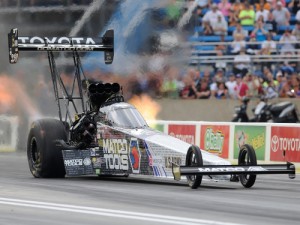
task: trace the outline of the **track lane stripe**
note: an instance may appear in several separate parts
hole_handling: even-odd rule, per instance
[[[192,225],[205,225],[203,224],[210,225],[239,225],[241,224],[221,222],[210,220],[194,219],[182,217],[170,216],[161,215],[157,214],[143,213],[133,212],[120,210],[116,210],[100,208],[79,206],[66,204],[59,204],[46,202],[32,201],[18,199],[8,198],[0,198],[0,204],[18,206],[24,206],[33,208],[50,209],[48,210],[64,211],[78,213],[98,215],[112,217],[116,217],[120,218],[137,220],[150,221],[156,222],[173,224]]]

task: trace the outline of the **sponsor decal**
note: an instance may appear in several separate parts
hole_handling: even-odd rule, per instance
[[[130,145],[130,160],[132,168],[132,172],[134,173],[138,173],[140,172],[140,168],[141,154],[138,143],[138,140],[135,138],[131,138]]]
[[[152,159],[153,165],[158,166],[163,165],[164,161],[162,157],[163,156],[159,156],[155,155],[155,157],[154,155]]]
[[[22,44],[65,44],[84,45],[95,45],[96,43],[96,42],[93,38],[89,37],[85,38],[79,37],[41,37],[36,36],[32,37],[18,37],[18,42]]]
[[[105,158],[106,165],[106,169],[127,170],[129,169],[128,158],[128,144],[126,139],[100,139],[99,142],[99,146],[103,146],[104,160]]]
[[[245,144],[247,144],[252,145],[256,153],[257,159],[260,160],[265,160],[265,152],[266,138],[265,134],[267,129],[263,126],[253,126],[241,125],[237,125],[235,126],[234,135],[234,158],[237,159],[239,154],[240,147]]]
[[[148,157],[149,166],[153,166],[153,159],[150,149],[149,149],[147,144],[144,140],[144,144],[146,152],[146,153]]]
[[[100,169],[96,169],[95,172],[96,175],[100,175],[101,174],[101,170]]]
[[[106,162],[105,158],[101,157],[92,157],[91,160],[94,168],[101,168],[101,166],[106,164]]]
[[[279,143],[279,137],[276,135],[275,135],[271,137],[271,149],[273,152],[277,152],[279,148],[280,144]]]
[[[198,168],[199,172],[234,172],[243,171],[241,172],[245,171],[245,169],[241,167],[221,167],[219,168]]]
[[[229,146],[229,126],[223,125],[202,125],[201,127],[200,142],[200,148],[212,153],[214,153],[223,158],[228,158]]]
[[[104,136],[105,131],[105,127],[103,127],[101,123],[97,122],[97,138],[98,140],[102,138],[107,138],[105,137]]]
[[[69,167],[76,166],[82,166],[83,164],[83,159],[67,159],[69,160],[64,160],[64,162],[65,166]]]
[[[102,157],[92,157],[91,160],[93,164],[95,163],[99,163],[101,166],[101,164],[105,164],[106,163],[106,159]]]
[[[182,161],[181,157],[177,157],[167,156],[169,157],[165,157],[165,168],[172,168],[172,163],[175,163],[177,165],[181,165],[182,163]]]
[[[94,48],[90,47],[75,47],[71,46],[69,47],[65,46],[67,47],[50,46],[45,46],[41,47],[37,47],[37,50],[40,51],[68,51],[66,50],[72,51],[76,50],[77,51],[93,51]]]
[[[298,127],[277,127],[273,126],[271,129],[271,135],[270,146],[271,144],[270,160],[275,161],[287,161],[300,162],[300,128]]]
[[[92,165],[91,164],[91,159],[90,158],[86,158],[83,160],[83,164],[86,166]]]
[[[241,167],[223,167],[207,168],[198,168],[198,171],[201,172],[237,172],[254,171],[267,171],[267,170],[259,166],[251,166],[247,168]]]
[[[267,171],[267,169],[262,168],[264,167],[256,166],[252,166],[248,168],[247,171]]]
[[[75,149],[73,150],[62,150],[62,151],[64,162],[66,173],[69,176],[75,176],[92,174],[94,173],[92,164],[90,156],[90,150],[85,150]]]
[[[279,149],[285,151],[300,151],[300,138],[296,138],[278,137],[277,135],[273,135],[271,139],[271,148],[273,152],[277,152]]]
[[[196,126],[194,125],[174,125],[170,124],[168,128],[168,134],[172,136],[190,144],[195,144],[195,138]]]
[[[90,156],[99,156],[100,154],[100,152],[99,147],[94,147],[96,148],[91,148],[90,151]]]
[[[102,40],[90,38],[90,37],[86,38],[78,37],[40,37],[37,36],[33,37],[19,37],[18,40],[20,47],[31,47],[33,46],[37,48],[37,50],[44,51],[67,51],[65,50],[72,51],[76,50],[79,51],[93,51],[95,47],[96,48],[102,47]]]
[[[104,125],[103,124],[98,122],[97,125],[97,139],[126,139],[126,135],[125,134],[120,132],[113,129],[108,126]]]
[[[222,149],[224,141],[224,134],[223,136],[222,132],[217,131],[215,134],[212,129],[213,128],[207,128],[205,134],[205,149],[207,149],[212,152],[220,152]]]

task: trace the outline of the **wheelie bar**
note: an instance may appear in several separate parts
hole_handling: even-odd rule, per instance
[[[288,174],[290,179],[294,179],[296,175],[295,174],[295,165],[289,162],[285,164],[271,164],[249,165],[208,165],[200,167],[196,166],[197,167],[191,166],[180,166],[172,163],[172,172],[175,180],[179,181],[182,175],[239,175],[244,174],[248,175],[265,174]]]

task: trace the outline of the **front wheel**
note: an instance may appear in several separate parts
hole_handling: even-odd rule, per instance
[[[186,166],[196,166],[201,167],[203,166],[203,162],[202,155],[200,148],[196,146],[191,146],[188,150],[186,157]],[[202,175],[190,175],[188,176],[187,177],[186,175],[189,186],[193,189],[195,189],[199,187],[202,181]]]
[[[246,144],[242,146],[241,147],[238,159],[238,165],[245,166],[245,165],[256,166],[257,164],[256,154],[254,148],[250,145]],[[239,175],[239,176],[241,183],[244,187],[249,188],[253,186],[256,180],[256,175],[249,175],[241,174],[243,175]]]

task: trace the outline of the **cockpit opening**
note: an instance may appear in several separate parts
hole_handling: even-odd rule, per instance
[[[113,126],[125,128],[132,128],[134,129],[139,128],[143,128],[148,127],[148,126],[145,120],[142,116],[137,109],[129,105],[126,107],[112,108],[106,112],[106,117],[109,123]]]

